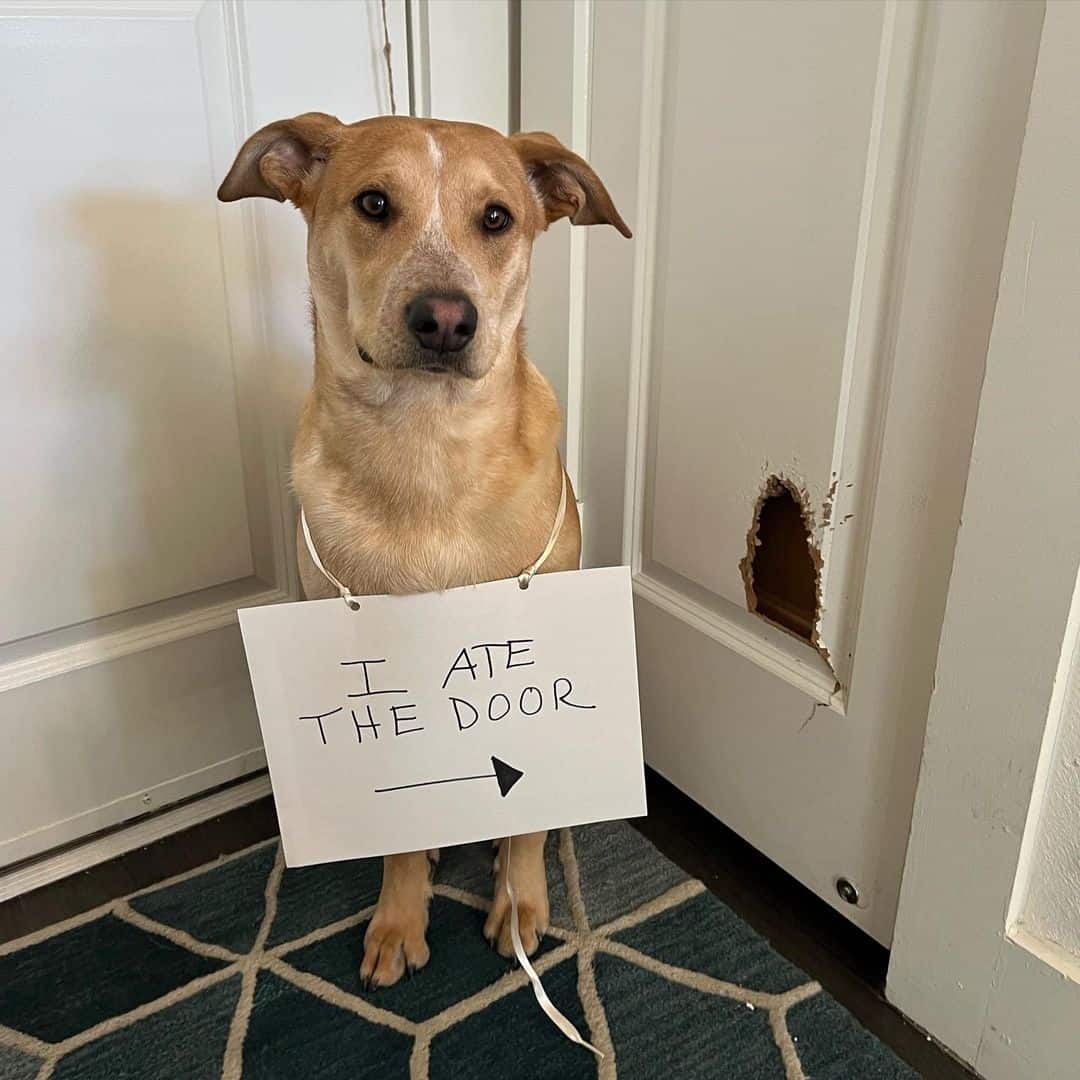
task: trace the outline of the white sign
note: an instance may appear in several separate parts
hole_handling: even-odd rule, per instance
[[[273,786],[287,866],[434,848],[646,813],[631,588],[627,567],[536,575],[524,591],[514,579],[428,594],[364,597],[355,612],[340,598],[243,609],[239,614]]]

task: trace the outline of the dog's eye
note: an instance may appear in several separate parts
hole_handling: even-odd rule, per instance
[[[512,220],[511,214],[506,208],[499,205],[494,204],[486,208],[483,217],[483,224],[485,229],[490,232],[496,233],[504,231],[510,224]]]
[[[358,211],[371,219],[380,220],[387,217],[390,206],[388,197],[382,192],[375,190],[368,190],[355,197],[354,204]]]

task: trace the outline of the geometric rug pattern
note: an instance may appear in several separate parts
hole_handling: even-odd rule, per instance
[[[470,1080],[481,1076],[533,1080],[702,1080],[718,1076],[754,1080],[912,1080],[916,1075],[798,969],[785,960],[697,881],[689,878],[626,823],[604,823],[551,834],[546,848],[553,923],[533,963],[554,1003],[604,1055],[603,1061],[563,1038],[539,1010],[525,975],[489,949],[480,932],[492,889],[490,845],[445,849],[437,869],[428,936],[432,961],[415,978],[366,994],[358,979],[364,929],[378,895],[381,861],[368,859],[286,871],[275,839],[0,947],[0,1080],[375,1080]]]

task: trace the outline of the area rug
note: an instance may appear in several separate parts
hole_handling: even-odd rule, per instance
[[[305,1080],[309,1078],[403,1080],[510,1078],[514,1080],[705,1080],[908,1080],[917,1076],[811,980],[627,824],[614,822],[552,834],[547,848],[553,924],[534,963],[552,1000],[605,1055],[602,1061],[564,1039],[538,1009],[524,974],[489,949],[480,931],[491,893],[490,848],[478,845],[445,851],[437,871],[429,934],[432,958],[425,970],[391,988],[364,994],[358,976],[364,927],[377,897],[380,873],[377,859],[285,871],[276,840],[267,842],[0,948],[0,1080]]]

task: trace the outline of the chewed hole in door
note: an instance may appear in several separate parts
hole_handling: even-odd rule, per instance
[[[748,537],[748,553],[742,564],[749,610],[757,613],[812,644],[818,617],[819,563],[801,493],[789,482],[774,476],[769,479],[755,509],[754,521]]]

